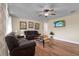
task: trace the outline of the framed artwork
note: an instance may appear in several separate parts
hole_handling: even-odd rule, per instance
[[[20,21],[20,29],[22,30],[27,29],[27,23],[24,21]]]
[[[39,23],[35,23],[35,29],[38,30],[39,30],[40,26],[40,24]]]
[[[54,27],[64,27],[65,25],[65,20],[56,20],[58,21],[54,21]]]
[[[34,23],[32,22],[28,22],[28,26],[29,28],[33,28],[34,27]]]

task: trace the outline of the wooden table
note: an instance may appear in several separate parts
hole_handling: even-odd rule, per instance
[[[41,41],[44,49],[45,45],[46,44],[50,44],[51,43],[51,39],[49,38],[48,40],[44,40],[43,38],[41,39],[37,39],[36,42],[40,43]]]

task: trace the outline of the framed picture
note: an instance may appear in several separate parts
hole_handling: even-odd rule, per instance
[[[39,23],[35,23],[35,29],[38,30],[39,30],[40,26],[40,24]]]
[[[33,28],[34,27],[34,23],[32,22],[28,22],[28,26],[29,28]]]
[[[27,23],[24,21],[20,21],[20,29],[22,30],[27,29]]]
[[[56,20],[58,21],[54,21],[54,27],[64,27],[65,25],[65,20]]]

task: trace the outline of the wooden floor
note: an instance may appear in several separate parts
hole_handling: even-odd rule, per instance
[[[51,40],[50,42],[46,43],[45,42],[45,47],[43,47],[43,45],[41,43],[37,42],[36,44],[36,48],[35,55],[38,56],[79,56],[79,45],[70,43],[57,40]]]

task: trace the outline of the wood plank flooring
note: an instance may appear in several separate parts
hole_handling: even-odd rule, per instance
[[[45,47],[42,46],[44,45],[40,44],[42,43],[36,42],[36,48],[35,55],[38,56],[79,56],[79,45],[77,44],[75,44],[71,43],[58,40],[50,40],[49,42],[45,43]]]

